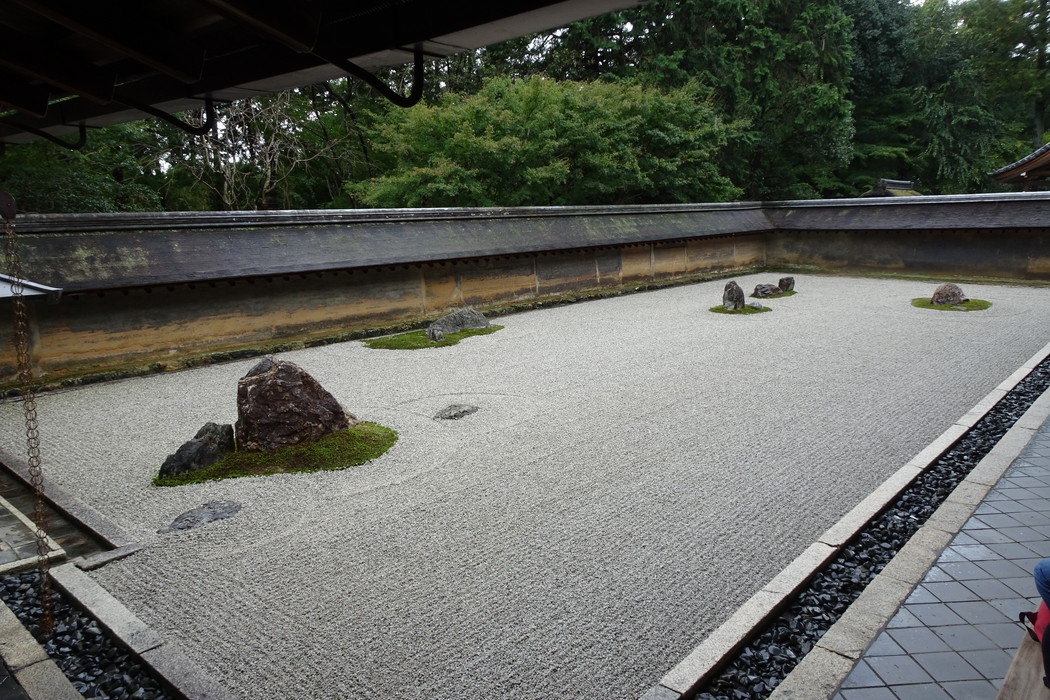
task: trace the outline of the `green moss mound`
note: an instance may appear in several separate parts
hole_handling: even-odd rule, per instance
[[[793,296],[797,293],[794,289],[789,291],[783,292],[774,295],[763,297],[758,297],[754,294],[750,294],[751,298],[764,299],[776,299],[788,297]]]
[[[976,299],[972,299],[957,305],[933,305],[928,297],[914,298],[911,303],[914,307],[944,311],[978,311],[987,309],[991,307],[992,303],[984,300]]]
[[[363,422],[346,430],[330,433],[314,443],[291,446],[272,452],[258,452],[236,451],[208,467],[170,477],[155,477],[153,483],[157,486],[175,486],[238,477],[261,476],[279,473],[295,473],[342,469],[363,464],[382,455],[396,442],[398,436],[396,431],[374,423]]]
[[[367,347],[375,349],[402,350],[410,350],[449,346],[457,344],[462,339],[473,336],[490,334],[502,329],[502,325],[492,325],[486,328],[468,329],[454,333],[446,334],[443,340],[438,342],[430,341],[424,330],[415,331],[392,336],[387,336],[363,341]]]
[[[722,304],[709,309],[711,312],[730,315],[746,315],[757,314],[772,311],[768,306],[761,309],[756,309],[746,305],[742,309],[730,311],[726,310]]]

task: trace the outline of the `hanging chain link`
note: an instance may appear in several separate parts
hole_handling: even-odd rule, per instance
[[[41,612],[40,625],[45,634],[50,635],[54,626],[50,578],[48,574],[50,549],[46,532],[47,514],[44,498],[42,464],[36,398],[32,386],[32,374],[29,339],[30,330],[28,313],[24,299],[24,276],[18,252],[13,220],[4,218],[4,229],[8,267],[12,282],[12,297],[14,313],[14,338],[17,360],[18,375],[24,412],[28,467],[35,498],[33,520],[36,527],[35,533],[40,583]]]

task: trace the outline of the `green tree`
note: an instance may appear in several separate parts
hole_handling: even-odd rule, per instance
[[[989,103],[997,106],[1002,117],[1010,116],[1027,124],[1031,147],[1037,148],[1045,143],[1048,102],[1050,98],[1050,71],[1047,54],[1050,37],[1050,0],[969,0],[960,5],[961,34],[973,47],[972,67],[984,74]]]
[[[79,151],[71,151],[43,140],[21,145],[7,145],[0,157],[0,183],[16,200],[22,211],[41,213],[85,213],[131,211],[154,211],[162,208],[161,198],[156,191],[160,170],[149,125],[143,122],[133,122],[90,132],[85,147]]]
[[[437,105],[390,111],[371,134],[384,174],[361,183],[350,183],[347,190],[371,207],[459,206],[506,206],[721,201],[737,197],[741,191],[717,170],[718,154],[737,125],[722,123],[699,88],[692,84],[669,92],[628,84],[561,82],[538,78],[521,81],[491,79],[476,96],[446,95]]]

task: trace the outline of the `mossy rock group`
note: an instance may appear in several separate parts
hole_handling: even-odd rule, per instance
[[[314,442],[285,447],[271,452],[251,451],[234,451],[207,467],[169,477],[156,477],[153,482],[156,486],[173,486],[238,477],[259,476],[281,473],[295,473],[342,469],[363,464],[384,454],[397,440],[397,431],[371,422],[361,422],[345,430],[333,432]]]
[[[454,345],[466,338],[473,336],[490,334],[502,329],[501,325],[492,325],[485,328],[467,329],[458,332],[445,334],[441,341],[431,341],[424,330],[415,331],[392,336],[386,336],[363,341],[367,347],[375,349],[402,350],[412,350],[447,346]]]

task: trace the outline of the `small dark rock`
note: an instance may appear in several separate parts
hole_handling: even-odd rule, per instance
[[[478,411],[479,407],[471,405],[452,404],[435,414],[434,419],[445,420],[457,420]]]
[[[795,281],[794,277],[781,277],[777,285],[783,292],[794,291]]]
[[[936,305],[958,305],[969,300],[964,294],[962,289],[957,285],[953,283],[944,283],[937,288],[931,298],[931,304]]]
[[[426,330],[428,338],[435,343],[443,339],[446,334],[455,333],[467,329],[487,328],[491,323],[479,312],[472,308],[464,308],[455,311],[434,321]]]
[[[745,300],[742,288],[734,281],[730,281],[725,286],[723,296],[723,306],[726,311],[733,311],[743,309]]]
[[[174,520],[170,525],[158,530],[158,534],[166,534],[171,532],[187,530],[218,520],[229,518],[238,513],[242,507],[240,503],[233,501],[213,501],[183,513]]]
[[[168,456],[160,468],[160,477],[169,477],[210,466],[235,449],[233,426],[228,424],[216,424],[208,421],[193,438],[185,443],[173,454]]]
[[[778,286],[770,284],[758,284],[755,288],[753,296],[761,298],[769,297],[781,294],[783,290]]]

